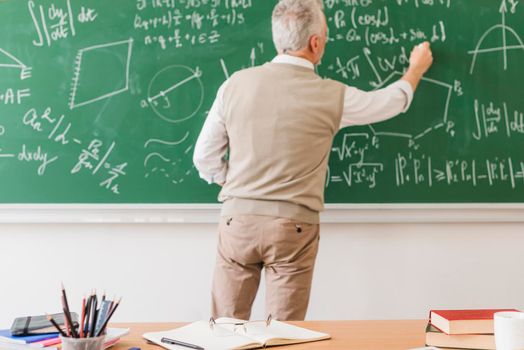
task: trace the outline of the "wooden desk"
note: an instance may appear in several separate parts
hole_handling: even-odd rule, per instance
[[[292,350],[308,350],[315,349],[338,350],[405,350],[424,346],[426,321],[422,320],[403,320],[401,321],[318,321],[290,322],[299,326],[322,332],[328,333],[332,336],[330,340],[312,343],[293,345],[286,347]],[[130,323],[126,324],[112,324],[113,327],[131,327],[130,335],[123,338],[121,342],[114,346],[112,350],[126,350],[131,347],[139,347],[143,350],[157,350],[162,348],[155,345],[147,344],[141,335],[147,332],[168,330],[185,325],[181,323],[160,323],[136,324]]]

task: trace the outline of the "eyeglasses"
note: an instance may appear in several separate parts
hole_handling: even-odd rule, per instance
[[[209,321],[209,326],[212,331],[214,336],[229,336],[234,335],[238,333],[242,333],[252,335],[261,334],[265,332],[270,325],[272,320],[272,316],[270,314],[267,319],[263,320],[236,322],[216,322],[212,316]]]

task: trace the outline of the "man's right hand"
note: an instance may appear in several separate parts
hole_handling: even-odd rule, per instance
[[[410,58],[410,65],[409,70],[414,69],[413,70],[421,75],[425,74],[431,66],[433,62],[433,58],[432,53],[429,42],[426,41],[414,47],[411,53]]]
[[[432,53],[429,42],[423,42],[413,48],[410,57],[410,65],[406,73],[402,79],[408,81],[411,85],[414,91],[415,91],[421,79],[431,66],[433,62],[433,58]]]

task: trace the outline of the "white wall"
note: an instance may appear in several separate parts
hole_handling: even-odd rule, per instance
[[[509,307],[524,308],[524,224],[324,224],[321,230],[321,247],[318,258],[308,319],[394,319],[425,318],[430,308],[476,308]],[[0,224],[0,261],[2,272],[0,294],[0,327],[9,327],[14,316],[58,312],[60,304],[59,290],[62,280],[68,290],[73,308],[78,309],[81,296],[92,288],[104,289],[111,295],[123,296],[123,302],[114,319],[118,321],[188,321],[209,318],[209,296],[216,241],[215,225],[207,224],[137,225],[57,224],[30,225]],[[263,317],[263,298],[257,298],[253,318]]]

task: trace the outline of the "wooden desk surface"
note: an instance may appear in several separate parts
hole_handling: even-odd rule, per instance
[[[403,320],[401,321],[314,321],[294,322],[290,323],[317,331],[328,333],[332,336],[330,340],[312,343],[292,345],[287,347],[291,350],[307,350],[316,349],[339,350],[405,350],[424,346],[426,321],[422,320]],[[131,333],[111,349],[114,350],[126,350],[131,347],[138,347],[144,350],[158,350],[163,348],[147,343],[142,337],[142,333],[167,330],[183,326],[185,323],[123,323],[121,324],[112,324],[113,327],[131,327]]]

